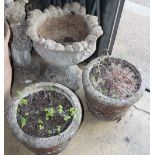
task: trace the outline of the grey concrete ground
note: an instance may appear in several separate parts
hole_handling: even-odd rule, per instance
[[[149,8],[143,5],[131,2],[127,0],[125,4],[124,8],[119,27],[112,55],[123,58],[130,61],[131,62],[138,67],[138,69],[142,72],[142,76],[144,80],[144,82],[147,88],[150,88],[150,42],[149,37],[150,39],[149,20]],[[142,1],[138,0],[136,0],[140,2]]]
[[[98,120],[88,112],[87,106],[86,106],[84,93],[82,88],[77,92],[83,102],[85,111],[84,120],[79,131],[76,135],[72,140],[68,146],[60,155],[149,155],[150,150],[149,143],[150,135],[149,130],[150,126],[149,123],[150,117],[149,106],[150,100],[150,96],[148,92],[146,92],[141,100],[133,106],[130,109],[127,113],[119,122],[115,121],[100,121]],[[113,55],[124,58],[139,66],[138,67],[142,72],[143,78],[144,76],[146,86],[149,87],[149,11],[149,0],[132,0],[130,1],[126,1],[121,20],[115,44],[114,46]],[[19,143],[12,135],[5,120],[5,155],[34,155]]]
[[[134,3],[140,4],[147,7],[150,7],[150,0],[129,0],[132,2],[136,2]]]

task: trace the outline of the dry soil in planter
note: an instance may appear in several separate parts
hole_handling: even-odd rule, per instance
[[[43,24],[42,23],[38,29],[38,36],[41,38],[53,40],[64,45],[70,44],[75,42],[79,42],[83,40],[87,37],[88,33],[86,22],[84,20],[80,15],[68,14],[70,15],[65,15],[61,17],[54,17],[46,19],[46,20]]]
[[[102,93],[102,94],[112,98],[128,98],[132,96],[140,87],[140,85],[141,81],[140,76],[137,76],[127,63],[124,60],[111,58],[106,58],[106,59],[100,62],[93,66],[90,73],[90,80],[95,89]]]
[[[69,100],[63,95],[54,91],[40,91],[21,99],[21,100],[17,110],[17,119],[18,123],[24,132],[29,135],[36,137],[49,137],[54,136],[62,132],[68,127],[72,120],[72,114],[70,111],[71,109],[74,110]]]
[[[90,62],[85,68],[83,72],[83,83],[86,96],[87,102],[88,107],[92,114],[96,116],[101,119],[106,119],[111,120],[118,119],[125,114],[129,107],[138,101],[142,96],[144,91],[144,87],[141,76],[139,72],[136,68],[136,67],[131,64],[128,62],[119,58],[107,57],[99,57]]]

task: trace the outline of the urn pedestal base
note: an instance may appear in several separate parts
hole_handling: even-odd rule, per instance
[[[57,75],[51,75],[56,73],[55,72],[51,74],[50,80],[58,82],[72,89],[72,90],[76,90],[79,88],[81,79],[80,74],[80,70],[77,65],[85,60],[91,56],[95,52],[96,48],[97,39],[104,33],[101,27],[98,22],[98,17],[86,14],[86,9],[77,2],[72,3],[66,3],[62,8],[51,5],[43,11],[36,9],[30,12],[27,18],[27,29],[26,34],[30,37],[33,42],[33,46],[36,52],[47,62],[52,65],[59,67]]]
[[[45,73],[45,78],[49,81],[54,81],[62,84],[73,90],[78,90],[80,87],[82,80],[82,72],[80,68],[76,65],[68,67],[57,67],[50,65],[47,69]]]

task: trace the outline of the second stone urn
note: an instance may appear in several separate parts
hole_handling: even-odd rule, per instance
[[[49,8],[44,10],[43,12],[37,9],[30,12],[27,21],[27,35],[32,39],[34,48],[39,55],[49,63],[51,64],[50,68],[53,68],[47,70],[54,70],[53,73],[48,73],[49,78],[53,81],[56,81],[67,86],[68,87],[74,90],[78,90],[81,80],[81,72],[77,64],[78,64],[91,56],[95,52],[96,48],[96,44],[97,40],[103,33],[101,26],[100,27],[98,23],[98,19],[96,16],[88,15],[86,13],[86,9],[78,3],[74,2],[75,3],[68,4],[68,3],[64,5],[63,10],[59,7],[54,7],[52,4]]]

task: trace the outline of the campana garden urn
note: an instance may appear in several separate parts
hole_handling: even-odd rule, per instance
[[[97,40],[103,33],[101,26],[99,26],[98,21],[98,17],[86,14],[86,9],[78,3],[74,2],[75,3],[68,4],[68,3],[64,5],[63,9],[56,7],[52,5],[47,8],[43,12],[37,9],[30,12],[27,19],[27,35],[32,39],[34,48],[39,55],[58,70],[53,77],[52,73],[47,75],[51,81],[56,81],[76,91],[79,87],[81,79],[81,71],[77,64],[78,64],[91,56],[95,52],[96,48],[96,44]]]

